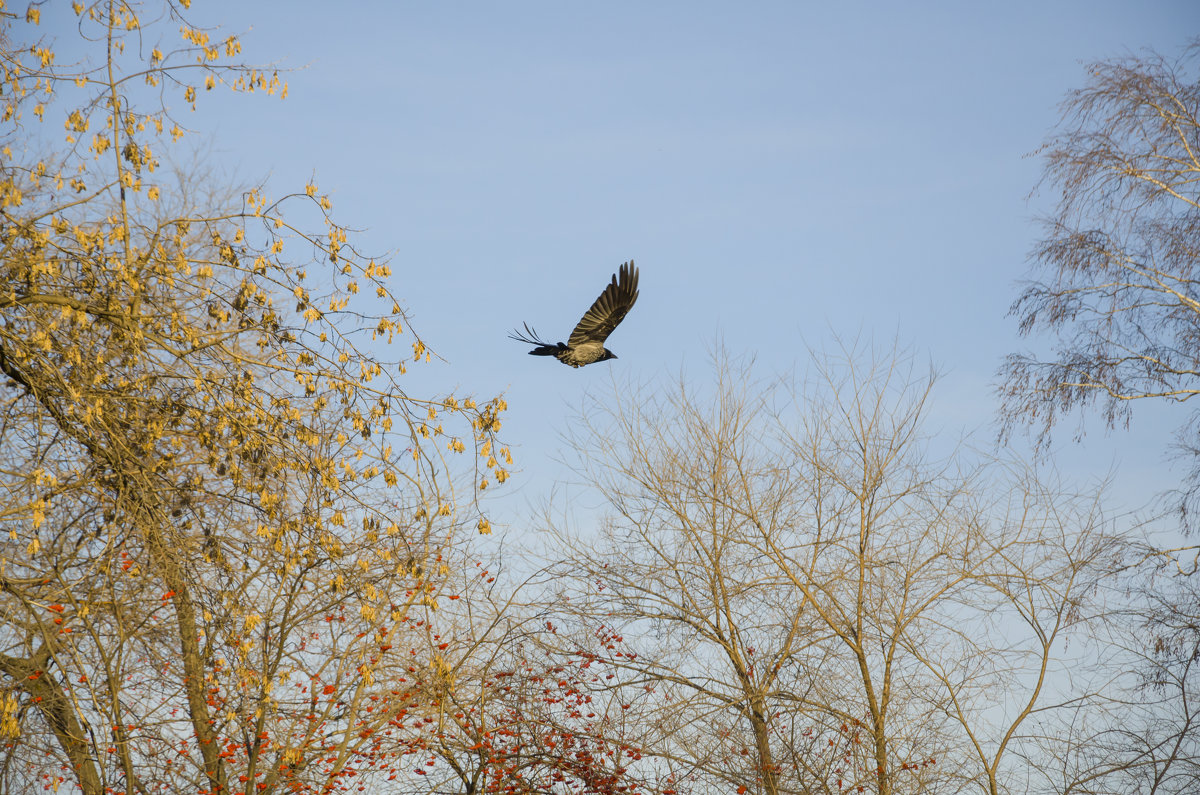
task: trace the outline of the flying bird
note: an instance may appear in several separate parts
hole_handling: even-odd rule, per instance
[[[529,355],[553,356],[563,363],[576,368],[596,362],[618,357],[604,346],[604,342],[631,309],[638,298],[638,272],[632,260],[620,266],[618,274],[614,275],[610,283],[583,316],[565,343],[550,344],[539,338],[535,330],[524,324],[525,334],[515,330],[509,337],[519,342],[536,346]]]

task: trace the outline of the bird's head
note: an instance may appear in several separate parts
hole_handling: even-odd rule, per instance
[[[611,351],[609,349],[605,348],[602,355],[598,361],[605,361],[611,359],[617,359],[618,357]]]

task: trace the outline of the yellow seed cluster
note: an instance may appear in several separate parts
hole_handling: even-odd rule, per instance
[[[0,695],[0,738],[9,739],[16,739],[20,737],[20,726],[17,720],[19,702],[15,694],[9,690]]]

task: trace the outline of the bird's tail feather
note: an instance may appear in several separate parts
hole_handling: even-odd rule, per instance
[[[534,329],[532,329],[527,323],[523,323],[525,332],[523,335],[519,330],[515,330],[508,336],[512,340],[526,344],[537,346],[531,353],[531,355],[553,355],[558,351],[566,347],[563,343],[549,343],[541,339]]]

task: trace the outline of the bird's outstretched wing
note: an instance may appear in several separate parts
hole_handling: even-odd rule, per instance
[[[571,348],[587,342],[596,342],[603,343],[631,309],[638,298],[638,272],[632,260],[620,266],[618,275],[614,275],[611,282],[583,316],[569,337],[568,344]]]

